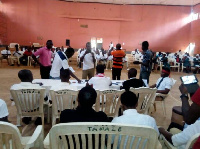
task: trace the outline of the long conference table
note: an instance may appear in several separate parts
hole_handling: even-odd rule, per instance
[[[46,90],[46,95],[49,95],[49,92],[52,86],[59,84],[61,81],[62,80],[46,79],[34,79],[32,83],[42,83],[42,88],[43,86]],[[86,83],[88,83],[84,80],[82,80],[82,83],[79,83],[75,80],[70,80],[71,84],[70,82],[69,88],[71,86],[75,87],[79,90],[86,86]],[[110,80],[112,81],[112,85],[108,88],[113,89],[120,90],[120,86],[122,86],[122,83],[126,80]]]

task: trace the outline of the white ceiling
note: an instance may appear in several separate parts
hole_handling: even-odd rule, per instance
[[[118,4],[145,4],[162,5],[175,5],[186,6],[190,6],[198,4],[200,4],[200,0],[61,0],[64,1],[69,1],[80,2],[84,2],[101,3]]]

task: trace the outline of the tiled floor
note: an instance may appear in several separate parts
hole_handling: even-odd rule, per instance
[[[32,72],[35,79],[40,77],[39,71],[39,67],[33,68],[35,67],[21,66],[20,67],[14,66],[9,66],[8,67],[6,63],[2,63],[4,64],[0,67],[0,98],[6,101],[8,107],[9,113],[9,121],[10,121],[14,124],[16,124],[16,110],[15,106],[11,106],[10,95],[9,88],[10,90],[11,85],[21,82],[18,78],[18,71],[22,69],[30,69]],[[170,122],[171,116],[171,111],[173,106],[181,105],[181,102],[179,98],[180,94],[179,90],[178,88],[181,83],[180,78],[180,76],[186,75],[188,74],[184,73],[180,72],[181,73],[171,71],[171,77],[178,81],[176,83],[173,87],[170,93],[170,95],[166,100],[166,106],[167,114],[165,118],[163,115],[161,104],[157,104],[157,111],[153,114],[152,115],[156,120],[158,126],[162,126],[165,128],[167,128]],[[157,72],[152,72],[150,78],[150,85],[154,84],[160,76],[160,72],[159,71]],[[25,130],[24,135],[29,135],[34,129],[35,128],[33,124],[32,125],[27,127],[26,132]],[[82,75],[82,69],[79,69],[75,66],[73,66],[76,72],[75,73],[80,79]],[[127,70],[123,69],[121,79],[127,79]],[[111,77],[111,70],[105,70],[105,72],[106,76]],[[50,124],[46,124],[45,127],[46,133],[45,131],[46,134],[51,127]],[[200,75],[198,73],[197,77],[198,79]],[[139,68],[137,65],[136,67],[139,71]],[[138,71],[138,76],[136,77],[140,76]]]

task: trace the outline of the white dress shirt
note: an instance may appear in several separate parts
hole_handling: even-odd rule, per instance
[[[86,70],[94,68],[94,64],[92,55],[93,54],[89,53],[87,54],[86,54],[83,60],[83,70]],[[80,57],[81,57],[85,54],[86,50],[85,50],[81,52]],[[95,55],[93,52],[94,56],[95,58]]]
[[[97,74],[97,75],[93,77],[88,81],[89,85],[93,85],[93,88],[97,90],[108,90],[111,83],[111,81],[109,77],[105,77],[104,73],[102,76],[97,76],[100,74]]]
[[[171,89],[171,88],[173,84],[172,80],[168,77],[165,77],[161,83],[157,90],[165,90],[165,88],[170,89]],[[156,87],[157,86],[162,78],[161,76],[157,81],[156,83]]]
[[[0,99],[0,118],[1,118],[5,117],[9,115],[8,111],[7,106],[4,100]]]
[[[136,109],[129,109],[124,111],[122,116],[116,117],[112,120],[112,123],[116,123],[129,124],[135,125],[146,126],[153,127],[151,128],[155,129],[159,136],[159,132],[157,127],[156,122],[154,118],[148,115],[140,114],[138,113]]]
[[[60,70],[61,68],[66,69],[70,68],[69,67],[68,63],[68,59],[64,52],[61,53],[63,54],[65,58],[63,59],[62,60],[57,52],[56,54],[53,61],[52,66],[50,73],[50,76],[53,77],[60,77]]]
[[[194,124],[188,125],[188,127],[181,132],[177,134],[172,136],[172,141],[173,145],[179,149],[185,149],[185,147],[187,143],[191,138],[194,135],[198,133],[200,133],[200,121],[196,121]]]

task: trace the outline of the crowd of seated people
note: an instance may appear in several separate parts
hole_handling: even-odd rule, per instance
[[[183,146],[183,148],[192,136],[197,133],[200,133],[199,121],[200,113],[199,97],[200,90],[199,88],[192,97],[193,104],[190,107],[187,95],[187,89],[181,84],[180,88],[182,104],[182,111],[185,124],[182,128],[183,131],[176,134],[173,134],[167,131],[163,128],[159,128],[159,132],[155,119],[148,115],[140,114],[136,110],[138,98],[133,92],[129,91],[130,87],[140,87],[144,85],[143,82],[135,78],[137,74],[137,69],[131,68],[128,73],[129,80],[124,82],[123,87],[125,90],[120,96],[121,104],[121,108],[123,111],[123,115],[116,117],[112,120],[112,123],[132,124],[133,125],[147,126],[151,127],[156,130],[158,134],[164,135],[168,141],[172,143],[175,146]],[[78,105],[76,109],[67,109],[61,112],[60,119],[60,123],[79,122],[111,122],[107,115],[103,112],[97,112],[93,109],[93,105],[96,103],[97,95],[95,89],[99,89],[93,83],[98,81],[92,81],[94,79],[100,79],[104,78],[107,79],[104,74],[105,66],[100,64],[96,69],[97,72],[95,77],[91,78],[91,81],[89,79],[88,85],[80,90],[78,96]],[[42,88],[39,84],[32,84],[33,76],[30,70],[21,70],[18,75],[22,83],[13,85],[10,89],[31,88]],[[155,86],[158,88],[158,92],[166,93],[169,92],[171,86],[169,79],[170,69],[163,67],[162,73]],[[66,88],[77,90],[77,89],[69,87],[70,83],[70,74],[69,69],[61,69],[60,72],[61,83],[56,85],[51,88],[51,90],[57,90],[68,89]],[[0,121],[8,121],[8,111],[5,102],[0,101],[0,107],[5,107],[0,109]],[[22,120],[25,124],[29,124],[30,118],[26,118]],[[176,125],[171,124],[170,129],[174,127],[181,128]],[[164,89],[159,90],[159,86],[163,86]],[[36,125],[40,124],[42,122],[36,122]],[[136,84],[139,86],[132,86]],[[93,84],[93,87],[90,85]]]

